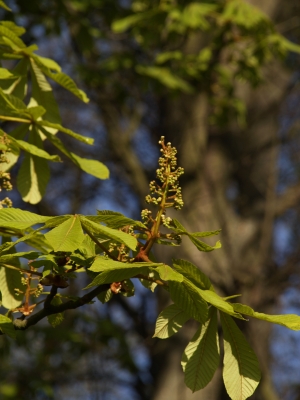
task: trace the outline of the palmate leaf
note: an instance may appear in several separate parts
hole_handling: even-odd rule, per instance
[[[26,46],[22,40],[10,29],[0,24],[0,36],[9,46],[10,44],[13,49],[17,48],[22,49],[26,48]],[[9,40],[4,40],[7,38]]]
[[[137,241],[135,237],[132,236],[121,231],[115,230],[110,228],[94,222],[90,220],[89,219],[88,217],[80,216],[81,223],[83,227],[87,232],[91,232],[93,234],[105,236],[119,243],[123,243],[124,244],[128,247],[133,250],[135,250],[137,245]]]
[[[203,388],[210,382],[219,364],[220,355],[219,354],[218,328],[217,313],[215,308],[211,308],[209,312],[209,318],[207,322],[199,328],[185,350],[182,357],[182,365],[185,376],[185,384],[194,392]]]
[[[171,298],[176,305],[183,310],[193,318],[201,323],[205,323],[207,319],[208,312],[208,308],[207,304],[203,299],[200,294],[197,290],[188,280],[184,278],[183,282],[179,283],[180,282],[170,281],[169,284],[169,290]]]
[[[224,359],[223,378],[226,389],[229,395],[232,400],[242,400],[246,399],[252,395],[259,383],[261,375],[257,358],[244,336],[230,316],[224,313],[220,312],[224,341]]]
[[[16,208],[7,208],[5,209],[0,209],[0,227],[10,228],[14,229],[23,230],[28,228],[34,225],[44,223],[52,217],[41,216],[37,214]]]
[[[90,101],[84,92],[78,88],[74,81],[67,75],[61,72],[60,72],[55,68],[53,68],[53,63],[49,69],[46,65],[46,64],[45,60],[40,60],[38,56],[34,55],[32,55],[32,57],[37,65],[46,76],[50,78],[70,92],[84,102],[87,103]],[[55,71],[56,72],[52,72],[51,69]]]
[[[236,303],[232,303],[234,310],[242,314],[273,323],[275,323],[286,327],[292,330],[300,330],[300,316],[294,314],[278,315],[270,315],[262,313],[256,312],[250,307],[242,304]]]
[[[173,265],[174,269],[185,277],[189,280],[197,287],[203,289],[209,290],[213,290],[214,291],[213,287],[208,277],[197,268],[196,266],[189,262],[185,260],[175,259],[173,259]]]
[[[82,229],[79,216],[78,215],[74,215],[47,233],[45,235],[46,240],[50,243],[54,250],[55,251],[60,251],[71,252],[77,249],[82,243],[85,238]]]
[[[163,310],[159,315],[156,322],[155,332],[153,337],[157,337],[161,339],[169,338],[180,330],[185,323],[190,319],[190,316],[176,305],[177,304],[172,304]]]

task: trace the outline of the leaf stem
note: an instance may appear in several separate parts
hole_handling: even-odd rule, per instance
[[[1,264],[2,267],[3,265],[3,267],[19,271],[24,273],[38,276],[42,277],[43,275],[42,273],[35,271],[33,271],[25,269],[11,265],[7,264]]]

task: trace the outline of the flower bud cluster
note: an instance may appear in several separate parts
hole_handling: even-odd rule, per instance
[[[0,139],[0,143],[5,145],[6,147],[7,145],[7,150],[2,150],[0,153],[0,180],[1,178],[2,182],[0,185],[0,192],[3,189],[7,191],[12,191],[13,187],[11,183],[11,178],[10,173],[2,171],[1,170],[1,164],[5,163],[7,164],[10,162],[6,154],[9,149],[10,140],[8,138],[6,134],[4,134]],[[12,207],[12,202],[7,196],[6,198],[0,201],[0,209],[4,207]]]
[[[33,294],[35,297],[39,297],[42,293],[44,289],[42,284],[39,283],[36,288]]]
[[[184,204],[182,198],[181,189],[178,182],[179,177],[185,172],[182,167],[177,167],[177,156],[176,158],[177,151],[175,147],[172,147],[169,141],[166,145],[164,142],[164,136],[162,136],[159,143],[162,147],[160,150],[162,154],[158,161],[159,167],[156,171],[156,175],[161,184],[160,186],[156,181],[151,181],[149,185],[150,190],[150,194],[146,196],[146,202],[149,204],[160,205],[164,196],[165,196],[165,202],[164,207],[173,207],[178,210],[182,208]]]
[[[143,221],[148,222],[151,218],[152,212],[150,210],[146,209],[145,209],[141,211],[141,216]]]
[[[170,223],[171,225],[172,219],[172,218],[164,216],[166,215],[164,214],[162,214],[161,218],[162,224],[168,228],[171,228]]]

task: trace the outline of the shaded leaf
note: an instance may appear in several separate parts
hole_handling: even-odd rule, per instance
[[[64,314],[62,313],[56,313],[58,314],[54,314],[47,316],[48,322],[52,325],[50,326],[55,327],[61,324],[64,319]],[[55,296],[52,301],[51,304],[54,305],[58,305],[62,304],[62,301],[60,297],[59,296]]]
[[[173,281],[169,281],[169,290],[171,298],[176,305],[193,318],[198,321],[202,323],[206,323],[208,310],[207,304],[202,298],[197,290],[188,280],[184,279],[181,283]]]
[[[16,338],[16,330],[15,332],[14,326],[11,320],[7,317],[3,315],[0,315],[0,328],[3,333],[8,335],[9,336],[14,339]]]
[[[163,310],[159,315],[156,322],[155,332],[153,336],[158,338],[163,339],[170,337],[179,331],[185,323],[187,321],[190,319],[190,316],[187,314],[174,303]]]
[[[201,288],[202,289],[212,290],[214,291],[213,287],[208,277],[197,268],[196,266],[189,262],[185,260],[175,259],[173,259],[173,266],[176,271],[177,271],[189,280],[197,287]]]

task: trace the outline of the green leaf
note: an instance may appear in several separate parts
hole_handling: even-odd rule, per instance
[[[111,290],[112,289],[108,289],[108,290],[101,292],[97,297],[102,304],[103,302],[103,304],[111,300],[114,294]]]
[[[160,263],[143,262],[133,263],[125,263],[118,261],[113,260],[102,256],[96,256],[91,267],[89,269],[90,271],[95,272],[99,272],[116,269],[123,268],[129,268],[132,266],[138,268],[146,268],[151,267],[153,268],[158,267],[164,265]]]
[[[157,337],[161,339],[169,338],[180,330],[186,321],[190,319],[190,316],[187,314],[174,303],[163,310],[159,315],[156,322],[155,332],[153,337]]]
[[[234,310],[242,314],[243,314],[259,319],[273,323],[275,323],[286,327],[293,330],[300,330],[300,316],[294,314],[278,315],[270,315],[262,313],[256,312],[250,307],[239,303],[232,303]]]
[[[109,176],[109,171],[105,165],[100,162],[96,160],[91,160],[82,158],[75,154],[67,150],[59,138],[58,138],[49,132],[44,129],[46,128],[40,127],[41,132],[64,154],[68,157],[80,168],[84,171],[100,179],[107,179]]]
[[[0,24],[11,30],[13,33],[19,37],[25,34],[26,30],[25,28],[17,25],[12,21],[1,21]]]
[[[230,316],[221,312],[221,321],[224,339],[224,362],[223,377],[226,389],[229,395],[232,400],[242,400],[246,399],[252,395],[259,383],[261,376],[257,358],[244,336]]]
[[[218,240],[215,245],[216,246],[211,246],[197,239],[201,234],[202,233],[206,234],[204,235],[206,236],[210,236],[215,234],[219,231],[203,232],[199,232],[192,233],[188,232],[178,220],[174,219],[172,219],[173,225],[175,225],[175,232],[182,235],[187,235],[191,241],[196,247],[199,251],[209,252],[214,250],[217,249],[221,248],[221,244]]]
[[[45,60],[40,60],[38,56],[34,55],[32,55],[32,59],[33,58],[35,62],[44,74],[50,78],[70,92],[76,96],[81,100],[86,103],[90,102],[89,101],[88,97],[86,95],[82,90],[78,89],[78,88],[74,81],[67,75],[61,72],[51,72],[51,69],[55,69],[53,68],[48,68],[45,64]]]
[[[36,105],[42,106],[46,111],[42,118],[52,123],[56,123],[60,124],[61,120],[58,105],[54,97],[52,88],[46,79],[42,71],[41,70],[32,58],[30,58],[30,69],[32,81],[32,92],[30,101],[29,106]],[[56,133],[58,130],[51,128],[44,128],[51,133]]]
[[[40,202],[42,198],[45,193],[48,182],[50,178],[50,174],[48,165],[46,161],[39,157],[35,157],[28,154],[26,154],[22,164],[19,170],[17,178],[17,187],[21,194],[23,200],[32,204],[36,204]]]
[[[228,314],[240,319],[244,319],[239,313],[235,312],[233,305],[233,304],[229,303],[222,299],[219,295],[212,291],[208,290],[204,290],[198,289],[198,290],[205,301],[211,304],[217,308],[218,309]]]
[[[223,13],[221,16],[220,20],[225,23],[231,22],[240,26],[244,27],[248,29],[255,28],[259,23],[264,22],[268,27],[269,20],[267,16],[261,11],[256,7],[243,1],[237,0],[232,0],[227,2]]]
[[[135,250],[137,245],[137,242],[136,238],[132,236],[121,231],[116,230],[96,223],[88,219],[88,217],[80,216],[81,222],[85,230],[94,234],[99,235],[103,235],[110,238],[119,243],[123,243],[128,247],[133,250]]]
[[[67,220],[49,232],[45,234],[46,239],[51,245],[55,251],[60,251],[71,252],[77,249],[82,243],[85,238],[84,234],[83,234],[79,216],[77,215],[73,215]]]
[[[151,11],[142,12],[135,14],[130,15],[124,18],[117,20],[112,23],[112,30],[117,33],[120,33],[125,31],[140,22],[146,19],[148,19],[154,16],[158,12],[155,10],[149,10]]]
[[[24,285],[22,285],[21,278],[22,276],[19,271],[12,269],[6,268],[0,265],[0,286],[2,297],[2,306],[8,309],[13,309],[17,307],[21,304],[23,295],[17,295],[14,289],[19,289],[22,293],[24,290]],[[10,262],[10,264],[15,267],[20,267],[20,263],[19,259],[15,259]],[[10,238],[6,238],[2,237],[2,243],[9,242]],[[15,249],[13,246],[10,251],[11,253],[15,253]]]
[[[158,286],[157,283],[153,282],[143,278],[139,278],[139,280],[143,286],[147,289],[152,291],[153,292],[154,292],[156,287]],[[149,276],[147,277],[154,278],[150,275],[154,273],[152,272],[146,276]]]
[[[135,288],[133,282],[129,279],[125,279],[122,283],[122,289],[124,289],[120,291],[120,294],[125,297],[131,297],[135,295]]]
[[[136,226],[147,229],[146,225],[139,221],[133,220],[129,218],[128,218],[122,214],[121,213],[108,210],[97,210],[97,216],[88,216],[88,218],[90,218],[94,221],[100,222],[104,222],[108,227],[116,229],[121,228],[125,226]]]
[[[0,1],[0,7],[4,8],[6,11],[13,11],[1,0]]]
[[[64,319],[64,314],[62,313],[56,313],[58,314],[54,314],[47,316],[48,322],[53,326],[51,327],[55,327],[61,324]],[[51,302],[52,305],[58,305],[62,304],[62,301],[60,297],[59,296],[55,296]]]
[[[16,79],[17,77],[13,75],[10,71],[5,68],[0,68],[0,77],[1,81],[3,79],[11,78],[9,79]]]
[[[208,277],[197,268],[196,266],[189,262],[185,260],[175,259],[173,259],[173,266],[176,271],[177,271],[189,280],[197,287],[201,288],[202,289],[210,290],[214,291],[213,287]]]
[[[6,334],[14,339],[16,338],[16,330],[15,332],[14,326],[11,320],[7,317],[3,315],[0,315],[0,328],[3,333]]]
[[[61,68],[54,60],[44,57],[40,56],[35,54],[35,58],[36,58],[46,67],[51,70],[53,70],[57,72],[61,72]]]
[[[141,267],[134,264],[130,264],[120,263],[124,266],[113,269],[110,269],[102,272],[95,277],[91,283],[84,288],[85,289],[91,288],[91,287],[100,285],[108,283],[119,282],[133,277],[139,274],[146,274],[148,271],[147,267]]]
[[[207,304],[202,298],[197,290],[188,280],[184,279],[181,283],[173,281],[169,281],[169,289],[171,298],[176,305],[193,318],[198,321],[202,323],[206,323],[208,310]]]
[[[215,11],[218,7],[217,5],[205,3],[200,3],[192,2],[186,6],[183,12],[182,21],[187,27],[194,29],[198,29],[205,30],[209,29],[210,25],[208,21],[205,17]]]
[[[30,252],[21,252],[9,254],[1,255],[0,258],[0,263],[7,263],[15,259],[19,259],[20,257],[25,258],[29,260],[31,260],[35,259],[39,257],[40,253],[32,251],[28,251]]]
[[[12,70],[13,75],[14,79],[4,79],[0,81],[0,86],[6,94],[12,94],[17,97],[21,100],[23,100],[27,92],[27,76],[28,62],[28,58],[20,60],[20,61]]]
[[[57,161],[57,162],[61,161],[58,155],[51,155],[44,150],[38,147],[33,144],[31,144],[22,140],[17,140],[12,137],[13,136],[8,135],[7,136],[12,142],[14,144],[19,148],[27,152],[32,155],[52,161]],[[0,134],[0,136],[4,136],[2,135]]]
[[[195,232],[193,232],[192,235],[194,237],[207,237],[217,235],[221,232],[221,229],[214,231]]]
[[[52,128],[67,134],[72,137],[79,141],[83,142],[83,143],[91,145],[94,143],[94,139],[86,137],[83,136],[71,130],[64,127],[57,123],[53,123],[49,121],[41,120],[39,121],[37,121],[36,124],[41,126],[43,127],[47,127]]]
[[[34,225],[43,223],[52,217],[42,216],[26,211],[16,208],[7,208],[5,209],[0,209],[0,227],[10,228],[14,229],[23,230],[28,228]]]
[[[26,48],[26,46],[22,40],[10,29],[2,25],[0,25],[0,38],[1,36],[3,40],[14,49],[22,49]],[[4,40],[7,39],[9,40]]]
[[[193,93],[194,91],[193,87],[187,82],[178,76],[173,74],[170,69],[164,67],[148,66],[137,65],[136,68],[137,73],[141,75],[147,76],[157,80],[162,84],[167,87],[174,90],[180,90],[186,93]]]
[[[170,52],[165,52],[161,53],[156,56],[155,61],[158,64],[162,64],[170,60],[181,60],[183,57],[183,53],[180,51],[168,51]]]
[[[83,171],[100,179],[108,179],[109,177],[109,171],[107,167],[102,163],[100,161],[89,159],[82,158],[77,155],[73,153],[71,153],[72,157],[72,161],[82,169]]]
[[[162,265],[155,268],[155,271],[157,271],[161,279],[165,281],[171,281],[182,282],[183,280],[183,276],[179,273],[175,271],[169,266],[165,264]]]
[[[219,353],[218,326],[217,314],[216,309],[212,308],[209,313],[210,318],[208,320],[205,324],[200,326],[196,333],[184,351],[182,359],[182,365],[185,377],[185,384],[191,389],[193,393],[203,388],[211,381],[218,366],[220,357]]]

